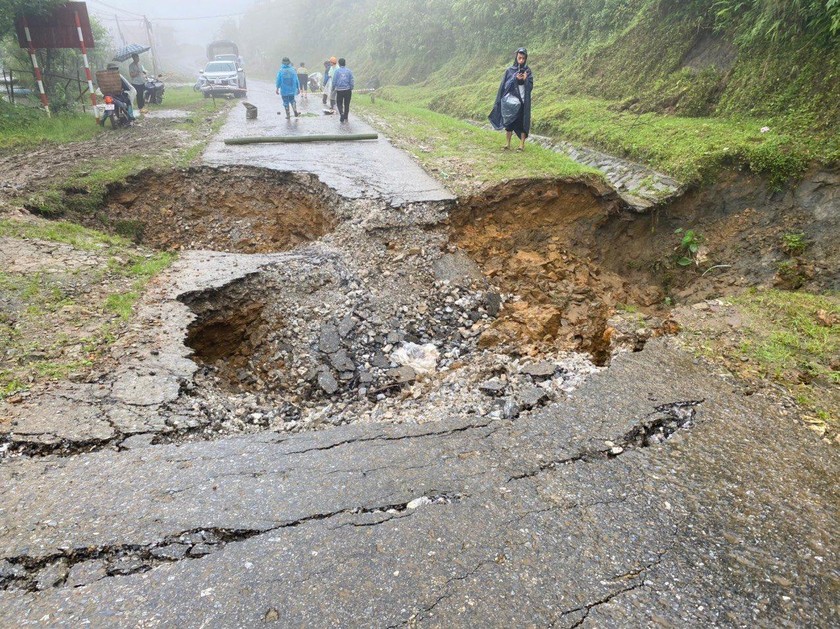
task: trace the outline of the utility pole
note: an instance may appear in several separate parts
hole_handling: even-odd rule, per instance
[[[126,40],[122,31],[118,16],[115,14],[115,18],[117,30],[118,32],[123,46],[126,46],[127,44]]]
[[[158,74],[158,67],[156,51],[155,46],[153,39],[152,32],[152,27],[150,22],[144,14],[143,19],[147,34],[148,42],[151,49],[154,75],[157,76]]]

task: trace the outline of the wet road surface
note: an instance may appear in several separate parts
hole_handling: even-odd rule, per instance
[[[454,198],[447,190],[428,175],[406,154],[392,146],[386,138],[354,142],[332,142],[296,144],[264,144],[241,146],[226,146],[223,139],[247,136],[306,135],[375,133],[376,131],[353,114],[353,104],[348,123],[340,123],[337,114],[325,116],[320,93],[310,95],[300,108],[301,117],[286,120],[280,96],[275,95],[273,86],[266,82],[250,80],[247,101],[258,108],[258,119],[247,121],[243,105],[236,107],[218,136],[205,150],[204,161],[211,166],[237,164],[313,173],[343,196],[350,198],[366,197],[386,199],[399,206],[406,202],[444,200]],[[370,98],[366,95],[357,94],[353,99]]]

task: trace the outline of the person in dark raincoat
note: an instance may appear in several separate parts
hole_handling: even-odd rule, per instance
[[[503,149],[509,151],[513,132],[519,138],[521,143],[517,150],[524,150],[525,141],[530,132],[531,114],[531,94],[533,86],[533,73],[527,64],[528,54],[526,48],[521,48],[516,51],[515,59],[513,65],[506,70],[501,82],[493,109],[489,117],[492,126],[498,130],[505,129],[507,142]]]

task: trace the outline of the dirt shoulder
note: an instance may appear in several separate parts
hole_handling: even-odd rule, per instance
[[[96,213],[109,185],[149,166],[170,167],[193,163],[230,106],[223,103],[216,108],[188,95],[187,103],[176,108],[159,106],[129,129],[104,130],[88,141],[45,145],[35,149],[6,150],[0,154],[0,171],[5,172],[0,190],[0,388],[0,397],[20,402],[31,388],[50,381],[82,379],[99,365],[107,347],[124,332],[131,319],[133,307],[149,281],[175,258],[170,254],[139,245],[113,231],[105,235]],[[93,230],[79,226],[78,222],[86,223]]]

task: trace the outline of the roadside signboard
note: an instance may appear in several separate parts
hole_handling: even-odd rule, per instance
[[[87,51],[95,45],[87,8],[85,2],[68,2],[56,7],[49,14],[37,15],[24,13],[16,21],[16,30],[20,47],[28,50],[43,107],[49,117],[49,105],[41,71],[35,51],[40,48],[46,49],[79,48],[82,53],[92,105],[96,112],[96,102]]]
[[[36,15],[26,14],[16,21],[17,36],[20,47],[27,49],[31,47],[26,31],[27,25],[31,41],[31,46],[37,49],[74,48],[80,48],[80,40],[79,27],[87,48],[94,48],[95,44],[88,13],[86,2],[69,2],[58,6],[48,14]],[[76,19],[77,15],[79,19],[78,27]]]

